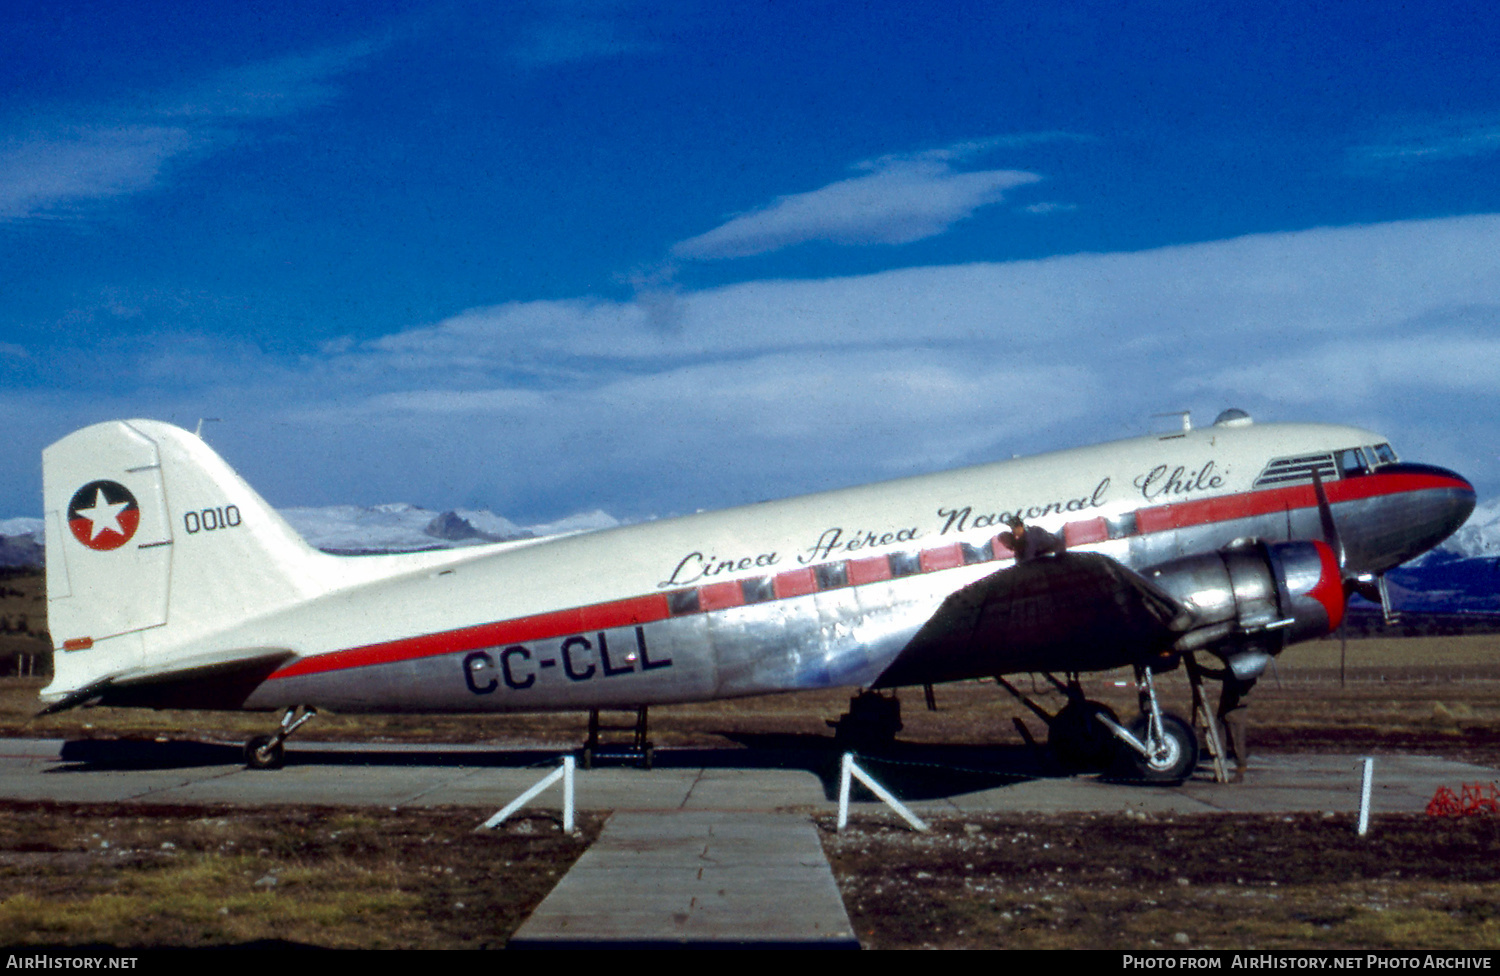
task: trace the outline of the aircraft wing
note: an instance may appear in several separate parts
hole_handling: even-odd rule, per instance
[[[1147,579],[1105,555],[1082,552],[1063,552],[1017,563],[952,593],[875,683],[879,688],[931,683],[1028,671],[1077,671],[1104,670],[1155,656],[1170,646],[1195,618],[1178,600]]]

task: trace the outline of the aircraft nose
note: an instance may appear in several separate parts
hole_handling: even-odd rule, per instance
[[[1420,479],[1423,516],[1421,521],[1428,533],[1427,548],[1434,547],[1458,531],[1474,511],[1477,501],[1476,489],[1468,479],[1451,470],[1431,465],[1402,465]]]
[[[1437,546],[1460,529],[1476,507],[1476,493],[1473,484],[1457,472],[1430,465],[1401,462],[1376,469],[1383,488],[1378,497],[1370,499],[1369,522],[1362,525],[1357,518],[1345,543],[1354,538],[1348,568],[1356,572],[1383,572]]]
[[[1477,495],[1473,484],[1458,473],[1440,468],[1438,470],[1455,483],[1449,494],[1447,526],[1444,538],[1456,532],[1467,520],[1473,512],[1477,503]]]

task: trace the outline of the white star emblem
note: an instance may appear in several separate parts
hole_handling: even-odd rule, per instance
[[[89,520],[92,527],[89,541],[97,539],[100,534],[106,531],[112,531],[120,535],[125,535],[124,529],[120,524],[118,516],[125,509],[129,507],[130,502],[109,503],[101,489],[96,489],[96,496],[92,507],[87,509],[77,509],[77,515]]]

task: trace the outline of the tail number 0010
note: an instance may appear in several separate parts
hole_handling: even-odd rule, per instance
[[[211,531],[236,527],[242,523],[239,509],[234,504],[222,507],[185,512],[184,519],[184,527],[188,534],[195,534],[201,531]]]

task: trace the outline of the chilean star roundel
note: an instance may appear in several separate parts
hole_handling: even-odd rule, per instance
[[[73,495],[68,508],[68,524],[76,539],[89,548],[102,551],[113,550],[125,544],[136,532],[140,519],[140,510],[136,499],[126,487],[114,481],[103,480],[92,482],[82,487]]]

